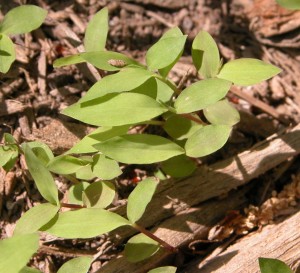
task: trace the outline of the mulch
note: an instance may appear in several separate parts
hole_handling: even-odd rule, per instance
[[[132,0],[128,1],[88,0],[67,1],[47,0],[22,1],[37,5],[48,10],[48,16],[42,27],[29,34],[12,37],[16,45],[17,59],[7,74],[0,74],[0,140],[5,132],[12,133],[19,142],[36,140],[43,141],[58,155],[69,149],[93,129],[60,114],[60,111],[80,99],[91,86],[100,78],[99,71],[85,64],[54,69],[52,65],[55,59],[82,51],[82,43],[87,22],[97,11],[106,6],[109,10],[110,26],[107,49],[120,52],[144,62],[146,51],[169,28],[177,26],[189,36],[183,56],[170,73],[171,78],[177,85],[184,77],[186,86],[195,81],[196,73],[192,66],[190,50],[193,39],[202,28],[207,31],[216,39],[223,61],[244,57],[257,58],[276,65],[282,69],[281,74],[268,81],[251,87],[234,87],[228,95],[229,99],[241,113],[241,121],[235,128],[227,144],[217,153],[202,160],[202,164],[212,164],[249,149],[258,142],[283,129],[298,124],[300,120],[300,31],[300,11],[288,11],[278,6],[274,0],[230,0],[224,1],[202,0]],[[122,245],[115,245],[107,234],[96,239],[84,240],[60,240],[46,236],[42,238],[43,246],[38,255],[33,258],[32,263],[46,273],[56,272],[63,262],[70,258],[85,255],[97,255],[90,272],[94,272],[122,252]],[[8,174],[0,170],[0,239],[12,236],[16,220],[29,208],[43,201],[30,179],[22,158]],[[258,205],[272,196],[272,192],[281,190],[298,172],[299,158],[295,157],[288,164],[284,163],[253,180],[255,186],[250,188],[247,196],[249,204]],[[126,166],[126,173],[117,182],[122,190],[118,203],[122,203],[137,181],[151,172],[146,166]],[[1,0],[0,20],[9,9],[19,5],[19,1]],[[65,193],[71,184],[58,176],[57,181],[61,192]]]

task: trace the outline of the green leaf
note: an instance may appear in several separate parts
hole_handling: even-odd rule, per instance
[[[190,113],[196,111],[201,110],[215,103],[221,99],[224,98],[231,86],[231,82],[220,79],[215,78],[211,79],[208,79],[197,82],[191,85],[184,89],[178,97],[175,102],[175,108],[178,113]]]
[[[177,269],[176,267],[170,266],[163,266],[165,267],[160,267],[153,269],[147,272],[150,273],[175,273]]]
[[[115,160],[108,158],[104,155],[100,154],[98,154],[94,156],[94,161],[92,165],[92,170],[95,176],[104,180],[110,180],[114,178],[119,176],[122,172],[118,164]]]
[[[203,127],[204,126],[200,124],[186,118],[179,115],[173,115],[168,118],[163,126],[164,130],[173,138],[178,140],[182,140],[187,138],[189,137],[195,132],[199,129]]]
[[[81,57],[88,62],[94,66],[102,70],[109,71],[116,71],[120,70],[123,66],[131,65],[138,66],[135,68],[139,68],[143,67],[143,66],[131,58],[130,58],[123,54],[111,51],[93,51],[95,52],[91,52],[81,53]],[[120,61],[122,62],[122,66],[120,67],[116,65],[111,64],[115,61]]]
[[[109,26],[108,25],[108,8],[103,8],[95,14],[88,24],[85,32],[84,43],[85,50],[86,52],[97,51],[103,50],[105,48]]]
[[[15,156],[16,152],[18,156],[18,154],[15,150],[11,145],[3,145],[5,146],[0,146],[0,166],[2,167],[6,165],[11,159],[11,158]]]
[[[87,182],[81,182],[77,184],[71,186],[68,192],[68,199],[69,203],[74,204],[83,205],[82,198],[83,191],[91,184]]]
[[[17,272],[20,273],[42,273],[40,270],[33,268],[25,266],[25,267],[22,268],[21,271]]]
[[[14,45],[10,38],[7,35],[3,34],[0,33],[0,72],[5,73],[7,73],[15,59],[15,50]]]
[[[55,205],[59,205],[58,195],[58,191],[55,183],[53,178],[51,174],[41,162],[35,155],[28,144],[24,143],[22,145],[23,151],[24,149],[26,163],[28,167],[28,169],[33,178],[40,193],[46,200]]]
[[[158,243],[152,239],[142,233],[140,233],[129,239],[125,246],[125,256],[128,261],[131,262],[135,263],[146,259],[150,257],[156,253],[159,249],[160,247]]]
[[[211,78],[215,77],[218,73],[220,66],[220,60],[219,51],[216,43],[212,37],[208,32],[204,31],[200,31],[195,38],[192,45],[192,54],[193,62],[200,75],[204,78]]]
[[[158,79],[156,79],[157,85],[157,95],[156,100],[164,103],[168,103],[171,99],[174,93],[174,92],[170,86]]]
[[[167,111],[167,108],[160,104],[150,97],[141,94],[133,93],[122,93],[118,94],[114,93],[113,94],[109,94],[97,99],[83,103],[77,103],[67,108],[63,112],[63,114],[89,124],[101,126],[117,126],[142,122],[153,118]]]
[[[89,162],[85,160],[81,159],[68,155],[61,155],[54,158],[48,163],[47,168],[52,172],[59,174],[71,174],[76,172],[83,167],[89,164]]]
[[[283,7],[290,10],[300,10],[300,4],[299,0],[276,0],[277,3]]]
[[[148,178],[138,183],[134,190],[131,193],[128,198],[127,209],[127,216],[128,218],[131,222],[133,224],[139,220],[143,215],[145,211],[147,206],[151,200],[155,192],[158,182],[154,179],[152,178]]]
[[[147,52],[146,57],[146,61],[149,69],[153,71],[153,70],[162,69],[167,67],[175,62],[179,57],[182,54],[187,36],[188,35],[181,35],[183,36],[175,37],[169,37],[161,39],[150,48]]]
[[[43,22],[47,15],[47,11],[46,10],[34,5],[23,5],[12,9],[5,15],[3,20],[0,26],[0,33],[4,33],[10,35],[21,34],[26,33],[38,28]]]
[[[47,165],[54,157],[54,156],[51,150],[46,144],[45,144],[41,142],[35,141],[33,142],[27,142],[27,144],[31,149],[35,155],[41,162],[44,166],[48,166]]]
[[[232,126],[240,121],[240,116],[238,111],[225,99],[226,100],[219,101],[216,103],[205,108],[203,112],[206,118],[210,123],[215,124],[221,124],[228,125]]]
[[[231,127],[226,125],[207,125],[195,132],[187,141],[185,145],[186,154],[191,157],[200,157],[208,155],[220,149],[227,141],[230,135]]]
[[[185,177],[191,174],[195,171],[197,166],[195,162],[191,159],[185,155],[180,155],[163,162],[162,163],[161,167],[164,172],[174,178]]]
[[[131,164],[149,164],[166,160],[174,156],[184,153],[184,150],[179,146],[173,142],[165,138],[159,136],[147,134],[133,134],[131,135],[125,135],[111,139],[107,141],[94,145],[95,148],[100,151],[107,156],[116,160],[119,162]]]
[[[167,76],[169,72],[179,59],[181,56],[183,52],[184,46],[183,46],[181,51],[177,54],[177,56],[172,63],[171,63],[167,66],[161,69],[159,69],[159,73],[164,77],[166,77]],[[178,27],[174,27],[166,32],[160,39],[160,41],[167,38],[174,37],[183,37],[183,33],[181,31]]]
[[[92,169],[92,168],[91,164],[84,166],[78,170],[76,171],[75,175],[77,179],[84,180],[88,180],[88,181],[93,179],[97,177],[93,174]]]
[[[4,140],[5,144],[17,144],[16,140],[14,138],[11,134],[7,133],[4,133]]]
[[[62,265],[57,272],[58,273],[87,273],[90,267],[91,263],[93,259],[92,257],[86,257],[82,256],[84,257],[80,257],[72,259]]]
[[[80,53],[73,55],[64,57],[57,59],[53,62],[53,67],[56,68],[63,66],[71,65],[85,62],[85,60],[82,56],[81,57],[82,53]]]
[[[111,204],[115,196],[115,187],[113,183],[108,181],[97,181],[99,182],[94,182],[87,187],[83,193],[82,197],[84,205],[86,205],[89,209],[90,207],[97,208],[105,208]]]
[[[152,73],[145,69],[128,67],[124,69],[118,73],[107,76],[102,79],[96,83],[89,89],[87,93],[79,102],[81,103],[89,101],[98,98],[102,97],[105,95],[113,93],[119,93],[132,90],[142,85],[149,79],[153,77],[153,73]]]
[[[29,234],[14,236],[10,238],[6,239],[0,241],[0,272],[11,273],[18,273],[27,263],[33,254],[38,250],[39,244],[39,237],[37,233]]]
[[[281,261],[276,259],[266,258],[259,258],[259,264],[261,272],[262,273],[293,273],[293,272],[285,263]]]
[[[260,60],[249,58],[243,58],[230,61],[224,65],[222,67],[217,77],[223,79],[230,81],[237,85],[246,86],[256,84],[268,79],[276,75],[281,72],[281,69],[273,65],[264,62]]]
[[[130,222],[126,219],[115,213],[99,208],[84,208],[74,211],[70,211],[59,213],[57,219],[51,221],[51,222],[44,226],[42,230],[50,234],[67,239],[78,238],[91,238],[113,230],[121,226],[130,225]]]
[[[106,127],[100,127],[88,135],[83,138],[82,140],[77,143],[67,152],[68,154],[73,153],[77,154],[90,153],[97,152],[97,151],[93,146],[93,145],[103,141],[105,141],[116,136],[122,135],[127,133],[129,126],[127,125],[122,125],[124,126]]]
[[[14,231],[14,235],[20,235],[24,234],[33,233],[37,231],[44,225],[50,221],[57,213],[59,209],[60,208],[49,203],[43,203],[45,204],[40,204],[35,206],[30,209],[19,219],[17,223]]]

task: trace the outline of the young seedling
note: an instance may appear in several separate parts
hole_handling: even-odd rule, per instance
[[[239,114],[225,98],[232,84],[245,86],[261,82],[279,73],[281,69],[258,60],[246,58],[230,61],[223,66],[215,40],[206,32],[201,30],[193,41],[192,50],[193,62],[202,80],[196,82],[181,90],[168,78],[169,72],[182,55],[187,37],[176,27],[169,30],[146,53],[146,66],[123,54],[105,50],[108,28],[108,12],[105,7],[95,15],[88,25],[84,39],[85,52],[55,60],[54,67],[84,62],[88,62],[101,70],[115,73],[111,73],[93,85],[83,98],[64,110],[63,114],[91,125],[100,127],[85,137],[66,153],[55,157],[50,149],[43,143],[31,142],[20,145],[7,133],[4,138],[4,143],[0,148],[0,163],[7,171],[13,166],[20,152],[24,155],[28,169],[40,193],[47,202],[36,206],[27,211],[17,223],[13,237],[0,242],[1,257],[12,257],[12,259],[0,258],[0,272],[21,272],[28,269],[26,264],[30,256],[35,252],[38,239],[36,231],[43,231],[62,238],[91,238],[124,226],[130,226],[139,233],[128,241],[125,247],[125,254],[129,261],[136,262],[153,255],[161,246],[172,252],[177,250],[148,231],[141,225],[143,216],[158,184],[156,178],[147,178],[138,184],[128,198],[126,218],[107,209],[111,204],[115,196],[115,186],[111,180],[117,177],[122,173],[119,163],[128,164],[147,164],[158,163],[166,174],[176,177],[186,176],[192,173],[196,168],[193,158],[206,156],[220,149],[226,142],[234,125],[239,121]],[[59,200],[57,187],[51,173],[63,176],[73,183],[68,195],[69,203],[64,203]],[[166,136],[143,133],[139,134],[128,134],[129,129],[143,125],[162,126]],[[86,272],[91,259],[78,258],[70,261],[60,269],[59,273],[72,272],[68,269],[76,265],[83,265],[82,273]],[[12,31],[7,22],[13,21],[8,13],[1,26],[3,41],[8,39],[5,33],[9,34],[22,33]],[[155,269],[150,272],[175,272],[173,267]],[[19,246],[20,242],[24,242],[30,246],[25,252]],[[1,71],[7,71],[13,59],[9,60]],[[19,256],[23,257],[16,264],[13,259]],[[61,211],[62,206],[73,209],[68,211]],[[206,120],[201,119],[200,111],[204,115]],[[12,53],[11,47],[5,50]]]
[[[38,28],[43,22],[47,15],[47,11],[37,6],[31,5],[23,5],[12,9],[4,16],[3,20],[0,24],[0,72],[4,73],[8,72],[8,71],[15,59],[15,48],[13,43],[9,36],[31,32],[33,30]]]

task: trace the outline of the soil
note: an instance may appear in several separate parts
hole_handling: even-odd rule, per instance
[[[177,84],[185,77],[185,86],[195,81],[197,76],[192,64],[190,50],[193,39],[200,30],[206,30],[216,39],[224,62],[241,57],[257,58],[273,64],[281,68],[282,72],[271,80],[249,87],[233,87],[227,97],[241,113],[241,121],[235,128],[227,144],[219,151],[213,155],[202,159],[201,164],[214,164],[244,151],[251,150],[256,143],[266,140],[271,135],[296,125],[300,120],[300,11],[288,11],[278,6],[274,0],[228,0],[224,1],[202,0],[130,0],[126,1],[90,0],[65,1],[47,0],[18,1],[0,0],[0,21],[6,12],[21,3],[34,4],[48,10],[48,16],[42,27],[29,34],[14,36],[13,40],[16,45],[17,59],[7,74],[0,74],[0,140],[5,132],[12,133],[19,142],[37,140],[47,143],[56,155],[65,152],[89,132],[93,129],[60,114],[60,111],[80,99],[91,86],[100,78],[99,71],[85,64],[54,69],[52,65],[55,59],[81,51],[84,32],[88,21],[97,11],[106,6],[109,10],[110,26],[107,49],[123,53],[144,63],[145,52],[169,27],[178,26],[189,37],[183,55],[170,74],[170,78]],[[42,237],[43,245],[37,255],[32,259],[31,264],[46,273],[56,272],[61,265],[70,258],[85,255],[95,255],[95,260],[89,272],[95,272],[115,258],[123,249],[122,243],[115,244],[111,236],[105,235],[91,240],[61,240],[47,236]],[[11,237],[15,223],[26,210],[43,201],[29,176],[22,157],[14,169],[6,174],[2,169],[0,175],[0,238]],[[238,208],[245,222],[254,205],[260,206],[272,198],[278,197],[278,193],[288,184],[294,183],[290,191],[296,191],[298,183],[299,157],[292,155],[284,162],[251,180],[251,185],[246,187],[246,200]],[[141,166],[124,166],[124,174],[117,180],[120,190],[118,205],[125,203],[128,194],[140,179],[152,173],[153,168]],[[71,183],[59,177],[56,181],[62,194],[66,192]],[[259,228],[275,220],[279,214],[258,223],[246,232]],[[299,204],[300,193],[294,195],[291,214],[295,214]],[[197,255],[197,251],[191,256],[187,255],[181,265],[192,261]],[[227,219],[227,214],[222,212],[221,218]],[[209,254],[213,249],[209,248],[205,254]],[[195,240],[193,247],[198,244]]]

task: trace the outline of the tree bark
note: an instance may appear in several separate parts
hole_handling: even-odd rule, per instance
[[[260,273],[258,259],[259,257],[270,258],[275,258],[281,260],[291,267],[295,272],[299,272],[300,268],[300,232],[300,212],[299,212],[281,223],[267,226],[263,228],[261,232],[258,231],[248,235],[236,243],[230,246],[223,252],[219,255],[205,260],[205,262],[195,261],[188,266],[184,270],[178,271],[181,273],[222,273],[226,272],[235,273]]]

